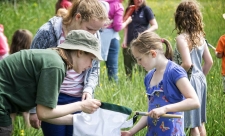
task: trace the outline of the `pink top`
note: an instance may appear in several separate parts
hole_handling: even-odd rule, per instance
[[[109,14],[109,19],[114,21],[112,22],[113,23],[109,25],[108,28],[111,28],[118,32],[119,31],[122,29],[123,20],[124,8],[121,2],[121,0],[102,0],[108,2],[110,7],[110,10],[108,16]]]
[[[4,32],[4,27],[1,23],[0,25],[0,56],[2,56],[8,53],[9,49],[9,48],[8,44],[7,39],[3,32]]]
[[[79,75],[76,71],[72,70],[68,70],[66,73],[66,77],[65,77],[60,89],[60,92],[71,96],[80,97],[82,96],[84,84],[84,77],[85,73],[84,72],[80,74]],[[63,31],[62,32],[61,36],[59,40],[59,44],[61,44],[65,39]]]
[[[77,73],[73,70],[68,70],[66,73],[66,77],[65,77],[63,82],[61,86],[60,92],[71,96],[80,97],[82,96],[84,84],[84,73],[80,74]]]

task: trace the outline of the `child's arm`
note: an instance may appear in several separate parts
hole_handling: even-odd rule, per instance
[[[124,29],[124,35],[123,39],[122,48],[127,48],[127,38],[128,28],[126,26]]]
[[[208,48],[208,46],[206,46],[204,50],[203,55],[204,65],[203,63],[202,68],[204,75],[207,75],[213,64],[213,60]]]
[[[44,121],[52,124],[63,125],[73,125],[73,115],[71,114],[69,115],[64,116],[57,118],[51,119],[47,119]]]
[[[223,35],[219,38],[215,52],[216,57],[218,58],[222,58],[223,56],[224,49],[225,43],[225,35]]]
[[[56,108],[50,108],[43,105],[38,104],[37,107],[37,114],[39,119],[43,121],[48,121],[48,119],[53,119],[61,117],[78,111],[82,111],[88,113],[92,113],[98,109],[101,104],[99,100],[93,99],[90,99],[82,101],[63,105],[57,105]]]
[[[155,18],[151,20],[150,19],[149,23],[151,27],[150,27],[145,31],[149,31],[152,32],[158,29],[158,24]]]
[[[223,53],[221,53],[215,52],[216,57],[218,58],[222,58],[223,57]]]
[[[140,120],[139,120],[137,124],[128,131],[123,131],[121,132],[121,136],[132,136],[142,129],[147,125],[147,116],[142,116]]]
[[[147,116],[142,116],[140,120],[138,121],[136,125],[132,127],[129,131],[123,131],[121,132],[121,136],[132,136],[142,129],[147,126]],[[147,98],[147,103],[149,103],[149,101]]]
[[[129,16],[127,20],[123,22],[122,26],[122,30],[123,29],[129,25],[132,21],[131,15],[130,18]]]
[[[183,35],[178,35],[176,39],[176,45],[179,52],[181,56],[182,62],[181,66],[186,70],[184,71],[188,71],[191,67],[192,63],[190,55],[189,47],[188,46],[187,41]]]
[[[162,115],[167,113],[168,112],[177,112],[190,110],[195,109],[200,107],[199,99],[198,98],[194,89],[190,83],[188,79],[189,78],[184,77],[182,78],[180,78],[176,83],[176,85],[180,91],[186,99],[185,99],[182,101],[177,103],[171,104],[158,108],[156,108],[152,110],[148,113],[150,117],[154,118],[158,118]]]

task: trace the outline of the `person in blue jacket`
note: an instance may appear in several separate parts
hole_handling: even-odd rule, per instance
[[[52,47],[56,47],[64,41],[69,31],[74,30],[86,30],[94,35],[99,32],[97,31],[104,26],[108,19],[108,15],[105,9],[102,5],[100,1],[96,0],[87,0],[77,1],[77,0],[73,2],[73,4],[68,10],[67,15],[60,17],[55,16],[39,28],[32,42],[31,49],[44,49]],[[98,83],[99,75],[100,64],[98,60],[93,60],[92,67],[85,69],[82,73],[78,73],[72,69],[67,71],[67,73],[62,85],[61,84],[60,92],[58,100],[58,105],[67,104],[72,102],[81,101],[87,99],[92,99],[94,90]],[[35,111],[31,111],[30,119],[31,125],[36,128],[41,127],[43,132],[45,136],[52,136],[50,135],[59,136],[72,136],[73,126],[71,125],[55,125],[45,122],[40,122],[37,118]]]

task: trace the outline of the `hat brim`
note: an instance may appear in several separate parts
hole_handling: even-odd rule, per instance
[[[72,50],[79,50],[87,52],[93,54],[96,58],[96,60],[103,61],[103,59],[101,55],[101,54],[100,50],[99,52],[86,47],[82,45],[78,45],[74,46],[75,45],[68,43],[64,42],[59,45],[57,46],[60,48]]]
[[[225,14],[222,15],[225,20]]]

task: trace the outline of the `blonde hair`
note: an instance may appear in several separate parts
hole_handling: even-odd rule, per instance
[[[84,21],[88,22],[90,19],[95,18],[99,20],[107,21],[108,19],[108,15],[106,10],[103,6],[99,0],[74,0],[72,5],[68,10],[68,14],[64,17],[63,18],[63,24],[67,25],[70,24],[74,16],[79,13]]]
[[[163,48],[163,44],[167,45],[166,46],[166,49],[165,54],[164,54],[167,59],[172,60],[172,55],[173,57],[172,51],[172,47],[170,43],[167,39],[162,38],[157,34],[155,32],[145,31],[144,32],[138,35],[138,37],[131,42],[131,48],[134,47],[141,53],[144,54],[148,52],[150,52],[148,51],[152,49],[154,50],[158,50],[164,52]]]

